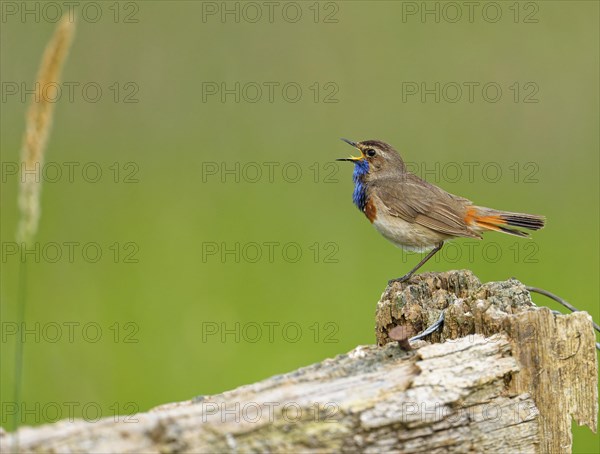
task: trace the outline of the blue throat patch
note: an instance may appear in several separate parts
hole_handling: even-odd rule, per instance
[[[363,182],[361,178],[369,172],[369,164],[365,159],[353,162],[355,165],[353,175],[353,180],[355,184],[353,195],[353,201],[356,206],[362,211],[364,211],[367,200],[367,196],[365,184]]]

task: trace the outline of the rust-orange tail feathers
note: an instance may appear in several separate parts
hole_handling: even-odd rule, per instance
[[[509,227],[517,227],[532,230],[538,230],[544,227],[545,223],[545,218],[544,216],[495,210],[487,207],[472,206],[467,209],[465,218],[465,222],[469,225],[479,230],[490,230],[497,231],[521,237],[529,237],[528,233]]]

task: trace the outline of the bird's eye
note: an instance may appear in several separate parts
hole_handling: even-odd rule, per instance
[[[373,149],[367,149],[366,151],[366,155],[369,157],[374,157],[376,153],[377,152]]]

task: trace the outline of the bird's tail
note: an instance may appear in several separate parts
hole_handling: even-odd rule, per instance
[[[507,212],[484,207],[472,206],[468,208],[465,220],[467,224],[481,231],[489,230],[498,231],[521,237],[529,237],[528,233],[509,227],[518,227],[533,230],[538,230],[545,226],[545,216],[521,213]]]

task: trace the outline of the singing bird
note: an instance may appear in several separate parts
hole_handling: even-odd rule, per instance
[[[451,194],[408,171],[399,153],[390,145],[378,140],[370,140],[359,142],[341,139],[360,151],[361,155],[338,159],[338,161],[349,161],[355,164],[353,175],[354,185],[353,202],[383,236],[397,246],[409,251],[423,252],[430,251],[417,265],[402,277],[390,280],[401,282],[409,280],[416,271],[441,249],[445,241],[461,237],[482,239],[481,233],[488,231],[497,231],[521,237],[530,237],[527,233],[512,227],[540,230],[545,224],[545,216],[503,211],[475,205],[468,199]]]

